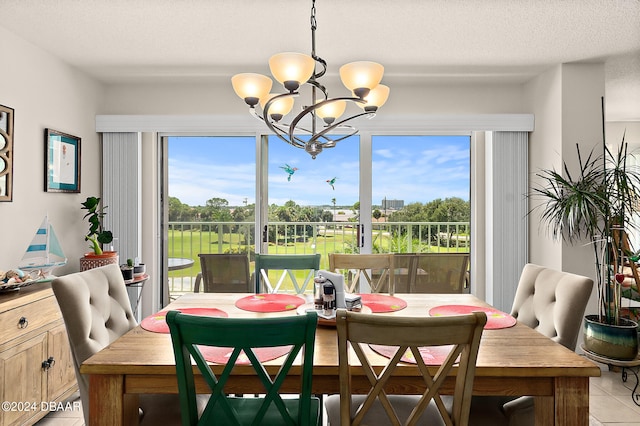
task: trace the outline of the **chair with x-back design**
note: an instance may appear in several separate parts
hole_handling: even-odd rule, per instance
[[[229,318],[205,317],[182,314],[176,311],[169,311],[166,317],[172,338],[177,374],[183,425],[209,424],[258,425],[292,425],[307,426],[320,424],[320,400],[311,396],[311,387],[317,314],[312,312],[299,316],[260,318]],[[225,387],[233,369],[237,368],[242,351],[264,387],[263,397],[234,397]],[[273,379],[258,358],[254,349],[289,345],[293,347]],[[231,353],[222,373],[216,376],[202,354],[198,346],[209,346],[230,348]],[[279,391],[296,358],[301,354],[302,359],[299,397],[283,399]],[[202,416],[198,419],[192,357],[195,361],[204,379],[211,390],[211,395]]]
[[[468,424],[470,404],[478,349],[486,318],[485,312],[477,312],[467,315],[440,317],[394,317],[356,313],[340,309],[336,317],[338,340],[340,394],[328,396],[325,404],[330,425],[354,426],[367,424],[384,425],[400,425],[417,424],[424,425],[443,424],[460,426]],[[392,374],[407,351],[410,351],[424,380],[425,390],[420,398],[409,395],[387,395],[384,389]],[[422,357],[420,347],[452,345],[445,360],[432,376]],[[396,346],[397,350],[379,374],[373,369],[369,360],[371,353],[370,344]],[[351,378],[360,364],[371,385],[367,395],[352,395]],[[449,413],[440,395],[440,387],[456,365],[453,405]],[[356,359],[350,354],[349,347],[353,349]]]
[[[346,275],[346,291],[350,293],[362,292],[362,278],[369,285],[371,293],[380,293],[386,290],[391,295],[395,293],[394,258],[393,254],[341,254],[331,253],[329,256],[329,269],[333,272],[340,272]]]
[[[296,294],[301,294],[305,292],[309,282],[312,282],[316,271],[320,269],[320,254],[295,255],[265,254],[255,254],[255,273],[256,293],[277,293],[281,288],[285,280],[288,276],[292,283]],[[279,271],[280,275],[277,283],[273,284],[269,277],[269,271]],[[306,271],[303,283],[298,282],[294,272],[295,271]]]

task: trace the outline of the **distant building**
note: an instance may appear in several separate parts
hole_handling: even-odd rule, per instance
[[[386,199],[386,198],[382,200],[382,204],[381,208],[384,210],[399,210],[403,209],[404,205],[404,200]]]

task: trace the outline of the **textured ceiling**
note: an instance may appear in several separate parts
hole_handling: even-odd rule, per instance
[[[329,73],[336,73],[339,65],[353,60],[370,59],[385,64],[385,81],[391,83],[394,78],[410,79],[526,80],[555,64],[569,62],[605,62],[608,120],[640,120],[640,0],[317,0],[317,53],[329,63]],[[272,54],[282,51],[310,52],[309,14],[311,1],[305,0],[0,0],[0,25],[106,83],[160,79],[183,81],[222,78],[244,71],[268,72],[266,62]]]

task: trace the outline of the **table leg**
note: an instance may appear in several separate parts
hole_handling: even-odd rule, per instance
[[[554,403],[555,407],[555,425],[561,425],[588,426],[589,422],[589,377],[556,377],[554,393],[555,393]]]
[[[132,407],[137,406],[137,401],[124,397],[124,377],[121,375],[106,375],[98,374],[89,376],[89,417],[91,426],[114,425],[137,424],[137,416],[128,416],[126,423],[125,421],[125,412],[132,411]]]
[[[553,397],[535,397],[534,402],[535,422],[535,426],[541,426],[552,425],[554,420],[554,414],[555,410],[554,399]]]

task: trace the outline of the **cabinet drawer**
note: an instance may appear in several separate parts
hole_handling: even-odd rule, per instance
[[[0,312],[0,328],[3,334],[3,343],[31,332],[49,324],[61,318],[60,312],[54,297],[47,297],[17,308],[2,312]]]

